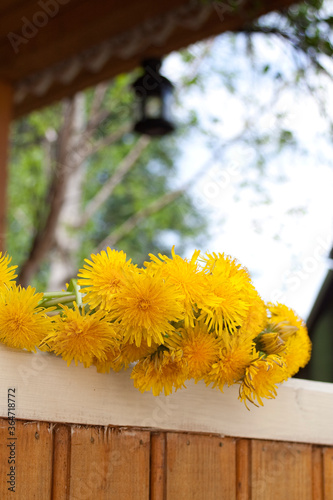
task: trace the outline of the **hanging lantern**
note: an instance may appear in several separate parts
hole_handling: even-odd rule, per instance
[[[142,65],[144,69],[144,74],[133,83],[133,87],[137,98],[137,118],[134,126],[134,130],[139,133],[154,136],[162,136],[174,131],[175,127],[171,119],[171,110],[174,86],[170,81],[159,73],[161,66],[161,60],[156,58],[151,58],[143,61]]]

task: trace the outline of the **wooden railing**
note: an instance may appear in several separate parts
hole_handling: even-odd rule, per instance
[[[7,419],[0,419],[0,471],[0,499],[45,500],[186,500],[194,499],[203,500],[333,500],[333,447],[265,440],[225,437],[216,435],[180,432],[162,432],[132,428],[88,426],[18,421],[16,425],[16,446],[15,493],[9,490],[10,484],[8,458]]]

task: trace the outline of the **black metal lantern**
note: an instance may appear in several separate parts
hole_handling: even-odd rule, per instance
[[[175,127],[171,120],[171,112],[173,93],[174,87],[170,81],[159,73],[161,66],[161,60],[156,58],[152,58],[143,61],[142,65],[144,69],[144,74],[136,80],[133,84],[137,100],[137,117],[134,129],[136,132],[152,136],[162,136],[174,131]]]

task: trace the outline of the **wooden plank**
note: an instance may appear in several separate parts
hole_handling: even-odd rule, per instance
[[[238,385],[225,389],[224,393],[206,387],[204,383],[195,384],[191,381],[186,383],[187,389],[182,389],[167,397],[163,395],[155,397],[149,392],[143,394],[133,387],[133,383],[130,379],[130,371],[106,374],[99,374],[94,367],[87,368],[72,365],[68,368],[63,360],[47,353],[31,353],[14,350],[0,344],[0,386],[5,387],[17,386],[20,391],[20,403],[17,409],[17,418],[28,420],[40,420],[56,422],[98,425],[129,426],[168,430],[222,434],[228,436],[301,442],[328,445],[333,445],[333,384],[295,379],[290,380],[278,388],[278,394],[276,400],[265,400],[264,407],[252,407],[249,412],[238,399]],[[0,418],[7,415],[6,398],[0,398]]]
[[[22,9],[12,12],[8,22],[3,18],[3,33],[0,29],[0,75],[9,79],[15,80],[39,71],[92,47],[112,37],[132,29],[149,18],[158,16],[188,2],[181,0],[170,0],[166,3],[149,0],[138,2],[134,0],[115,0],[108,2],[101,0],[95,0],[92,6],[91,0],[77,0],[73,2],[69,1],[64,5],[59,5],[59,11],[55,17],[49,16],[48,22],[42,27],[38,28],[33,21],[35,13],[44,11],[32,3],[28,6],[22,5]],[[27,21],[31,23],[30,31],[36,33],[29,38],[25,37],[25,42],[18,45],[16,55],[7,37],[8,30],[22,36]],[[22,17],[26,19],[26,22],[22,22]]]
[[[27,422],[16,421],[15,430],[15,436],[8,436],[8,421],[5,419],[0,419],[0,468],[1,472],[0,483],[0,496],[1,500],[7,500],[15,498],[27,500],[46,500],[51,499],[52,461],[52,452],[53,442],[51,424],[40,422]],[[8,464],[9,450],[13,450],[12,458],[15,458],[15,465]],[[9,473],[15,471],[15,477],[11,477],[15,484],[8,483]],[[10,487],[15,487],[15,493],[7,489]],[[15,470],[10,471],[11,466],[15,466]]]
[[[247,439],[239,439],[236,443],[236,500],[250,500],[251,476],[251,441]]]
[[[0,81],[0,252],[4,252],[5,248],[6,221],[7,205],[7,189],[8,167],[7,165],[8,161],[9,137],[11,119],[12,115],[13,91],[12,87],[6,83]]]
[[[166,496],[166,492],[165,488],[166,484],[165,457],[166,442],[166,438],[165,433],[151,433],[151,445],[150,468],[150,500],[165,500]]]
[[[54,443],[53,450],[53,466],[52,489],[52,499],[57,499],[68,500],[70,489],[69,483],[70,479],[70,461],[71,439],[71,429],[69,425],[61,425],[57,424],[53,431],[54,435],[53,439]]]
[[[324,495],[323,488],[324,484],[323,467],[323,447],[317,446],[313,446],[312,451],[312,498],[315,500],[324,500]]]
[[[333,448],[323,447],[323,459],[324,481],[324,500],[333,500]]]
[[[218,498],[232,500],[236,500],[236,439],[213,436],[175,433],[167,433],[167,483],[166,487],[167,495],[167,500],[186,500],[190,499],[197,500],[214,500]]]
[[[73,426],[71,440],[71,461],[70,500],[90,500],[95,498],[99,500],[113,500],[126,499],[149,500],[149,472],[150,450],[150,433],[146,431],[115,429],[107,427],[94,427],[86,428]]]
[[[252,440],[252,465],[251,498],[258,500],[279,500],[283,499],[294,500],[314,500],[312,496],[312,449],[311,445],[292,443],[285,443],[268,441]]]
[[[20,52],[14,59],[7,39],[5,45],[0,45],[0,60],[4,62],[0,66],[0,74],[17,84],[30,77],[32,73],[42,71],[81,52],[105,41],[118,34],[123,34],[149,20],[157,16],[187,3],[179,0],[173,0],[166,3],[149,0],[142,2],[125,3],[120,0],[116,3],[100,2],[92,4],[88,0],[81,2],[77,9],[72,8],[63,15],[59,15],[26,44],[20,45]],[[46,92],[35,95],[28,95],[24,101],[17,104],[14,110],[15,117],[21,116],[33,110],[44,106],[102,81],[108,80],[121,73],[133,70],[146,56],[162,57],[171,52],[180,49],[198,41],[229,31],[237,30],[247,22],[269,11],[289,6],[294,0],[273,0],[262,2],[255,2],[234,12],[230,6],[212,9],[210,16],[195,29],[180,23],[171,30],[168,37],[161,43],[149,42],[148,37],[142,37],[142,43],[137,44],[137,53],[121,58],[111,57],[98,72],[83,69],[65,85],[56,81]],[[71,8],[71,2],[65,7]]]

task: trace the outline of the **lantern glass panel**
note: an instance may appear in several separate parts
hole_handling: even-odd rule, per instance
[[[149,119],[160,118],[163,116],[163,106],[162,99],[158,96],[147,96],[145,103],[145,118]]]

